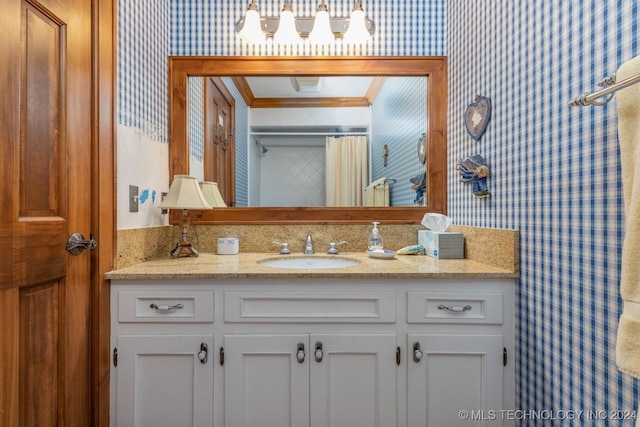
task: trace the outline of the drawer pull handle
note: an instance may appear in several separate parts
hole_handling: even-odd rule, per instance
[[[450,312],[464,312],[469,311],[473,308],[472,307],[471,305],[466,305],[462,307],[458,306],[446,306],[442,304],[441,304],[436,307],[440,310],[446,310]]]
[[[150,308],[160,312],[168,312],[176,310],[176,309],[180,309],[184,308],[184,305],[180,303],[173,305],[158,305],[154,303],[150,303]]]

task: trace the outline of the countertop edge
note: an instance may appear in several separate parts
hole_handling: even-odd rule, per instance
[[[170,279],[174,280],[193,279],[285,279],[308,278],[345,279],[416,279],[427,278],[450,279],[464,278],[495,279],[518,279],[519,277],[516,273],[508,272],[501,273],[497,272],[477,273],[401,273],[397,274],[389,273],[323,273],[304,271],[297,271],[293,273],[208,273],[204,274],[192,273],[182,273],[153,274],[143,273],[138,274],[132,273],[126,273],[120,274],[116,272],[105,274],[106,280],[165,280]]]
[[[303,278],[336,279],[420,279],[427,278],[450,279],[519,279],[519,273],[469,259],[439,260],[427,256],[401,255],[392,260],[375,260],[362,253],[345,253],[337,256],[348,258],[355,258],[360,261],[360,265],[341,268],[319,269],[296,269],[276,268],[261,266],[258,261],[280,257],[272,253],[243,253],[236,255],[201,254],[198,258],[184,258],[180,259],[162,258],[145,262],[118,270],[107,272],[104,276],[106,280],[165,280],[202,279],[298,279]]]

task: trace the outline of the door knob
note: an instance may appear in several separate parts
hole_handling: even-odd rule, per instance
[[[92,234],[90,234],[90,240],[85,240],[82,234],[78,233],[74,233],[69,239],[66,246],[66,250],[73,255],[77,255],[86,249],[92,250],[98,245]]]

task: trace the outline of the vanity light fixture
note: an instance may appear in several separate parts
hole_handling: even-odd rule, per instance
[[[291,0],[286,0],[279,17],[259,15],[257,0],[251,0],[244,16],[236,23],[236,29],[242,40],[249,44],[255,45],[264,44],[271,38],[276,45],[295,45],[307,40],[313,45],[325,45],[333,43],[337,40],[342,40],[344,44],[357,45],[366,43],[375,32],[375,26],[372,20],[367,17],[360,0],[356,0],[350,17],[331,17],[328,12],[328,8],[324,0],[320,0],[314,17],[294,16]]]
[[[188,233],[190,225],[189,209],[207,210],[212,208],[205,198],[195,177],[187,175],[175,175],[168,193],[166,197],[158,207],[162,209],[182,209],[182,216],[180,220],[181,234],[181,239],[170,252],[171,258],[188,257],[197,257],[198,253],[191,242],[188,239]]]

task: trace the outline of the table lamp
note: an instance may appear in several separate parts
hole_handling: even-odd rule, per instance
[[[195,177],[187,175],[175,175],[169,191],[167,195],[158,208],[165,209],[182,209],[182,216],[180,220],[181,234],[181,239],[170,252],[171,258],[188,257],[197,257],[198,253],[191,243],[188,239],[188,232],[190,225],[190,218],[188,214],[188,209],[196,209],[200,210],[213,208],[205,198]]]
[[[218,184],[215,182],[205,181],[200,183],[200,187],[203,194],[206,200],[213,208],[222,207],[227,207],[227,206],[219,190]]]

